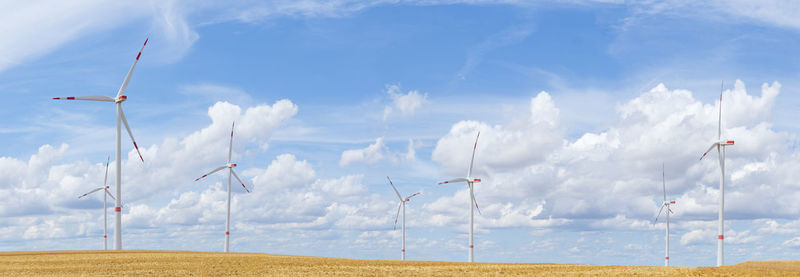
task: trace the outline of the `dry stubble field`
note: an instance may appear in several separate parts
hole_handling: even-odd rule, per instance
[[[524,275],[594,276],[603,275],[658,276],[800,276],[800,261],[749,262],[720,268],[710,267],[658,267],[539,264],[462,263],[444,262],[359,260],[243,253],[191,252],[172,251],[60,251],[38,252],[0,252],[0,276],[46,275],[71,276],[101,275],[128,276],[154,275],[159,276],[226,276],[230,275],[259,276],[267,275],[290,276],[313,276],[317,275],[334,276],[364,275],[375,276],[489,276]]]

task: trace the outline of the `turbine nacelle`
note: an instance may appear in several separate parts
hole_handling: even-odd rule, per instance
[[[229,168],[233,168],[237,166],[237,164],[235,163],[231,163],[226,166]]]
[[[722,140],[718,142],[719,145],[724,146],[730,145],[734,145],[734,140]]]
[[[127,100],[127,96],[125,95],[121,95],[114,99],[115,104],[116,103],[121,103]]]
[[[669,205],[677,203],[673,200],[674,201],[664,201],[663,204],[665,205]]]

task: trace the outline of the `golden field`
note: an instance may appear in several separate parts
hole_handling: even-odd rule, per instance
[[[242,253],[159,251],[140,250],[136,251],[59,251],[37,252],[0,252],[0,276],[50,275],[59,276],[112,276],[185,276],[261,276],[265,275],[288,276],[364,276],[502,276],[525,275],[592,276],[613,275],[643,276],[800,276],[800,261],[745,262],[741,264],[721,267],[676,267],[610,266],[554,264],[469,263],[413,261],[381,261]]]

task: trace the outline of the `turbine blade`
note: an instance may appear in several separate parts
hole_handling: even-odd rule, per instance
[[[468,182],[468,179],[466,178],[458,178],[450,180],[437,183],[440,185],[442,184],[455,183],[464,182]]]
[[[233,122],[232,127],[231,135],[230,136],[230,141],[229,150],[228,163],[232,162],[231,161],[232,155],[232,144],[233,136],[234,132],[235,122]]]
[[[202,176],[196,179],[195,181],[197,181],[219,171],[225,168],[227,168],[227,164],[226,166],[221,166]]]
[[[718,128],[718,140],[721,140],[721,120],[722,104],[722,100],[724,85],[724,79],[722,82],[720,96],[719,109]]]
[[[714,143],[703,153],[703,154],[700,158],[701,161],[707,154],[709,152],[716,146],[720,143],[718,142]]]
[[[413,197],[421,194],[421,192],[418,192],[414,193],[407,197],[406,199],[409,199]]]
[[[663,203],[653,223],[654,224],[655,224],[660,216],[660,215],[662,212],[665,205]]]
[[[470,178],[472,173],[474,160],[476,150],[477,146],[478,139],[480,135],[480,130],[478,133],[475,141],[472,155],[469,169],[468,173],[467,178]]]
[[[664,199],[662,200],[666,201],[666,197],[665,182],[664,164],[662,161],[662,183],[663,193]]]
[[[136,58],[124,80],[124,81],[118,92],[117,97],[117,98],[124,94],[124,92],[126,89],[131,78],[132,74],[139,59],[143,50],[147,43],[149,39],[150,38],[147,38],[141,48],[136,57]]]
[[[477,200],[476,201],[475,196],[472,188],[470,191],[470,192],[472,199],[475,204],[477,210],[480,216],[481,214],[482,216],[482,214],[479,208]]]
[[[396,215],[396,217],[394,223],[394,228],[392,229],[396,230],[396,227],[399,216],[400,210],[401,207],[403,202],[402,203],[402,199],[399,205],[398,204],[398,209]]]
[[[114,200],[116,200],[114,196],[107,190],[109,189],[105,189],[105,191],[108,195],[110,197]]]
[[[99,187],[101,188],[97,188],[90,191],[78,197],[78,199],[79,199],[95,192],[101,190],[105,188],[106,187]]]
[[[393,184],[389,177],[387,175],[387,179],[389,183],[392,187],[394,191],[395,191],[397,196],[400,200],[401,201],[403,201],[403,199],[399,193],[399,192]]]
[[[108,170],[110,160],[110,156],[108,156],[107,159],[105,174],[104,181],[104,187],[107,186],[107,182]]]
[[[674,214],[674,212],[669,208],[668,207],[668,212]]]
[[[240,183],[246,191],[248,193],[250,193],[250,190],[246,187],[244,183],[239,177],[233,169],[231,167],[231,172],[233,175]]]
[[[54,97],[53,100],[82,100],[97,101],[114,102],[114,99],[110,97],[104,96],[81,96],[79,97]]]
[[[144,162],[143,158],[141,154],[137,144],[132,134],[132,132],[127,121],[121,106],[121,104],[119,108],[120,112],[120,116],[123,123],[130,137],[137,152],[140,157],[141,161]]]

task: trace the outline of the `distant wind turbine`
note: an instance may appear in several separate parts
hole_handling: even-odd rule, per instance
[[[226,165],[221,166],[202,176],[196,179],[195,182],[201,179],[226,168],[229,169],[228,183],[227,190],[227,213],[226,220],[225,243],[225,252],[230,252],[229,242],[230,232],[230,218],[231,196],[231,176],[235,177],[240,183],[243,187],[248,193],[250,192],[236,173],[233,168],[238,165],[234,163],[231,163],[232,151],[233,129],[235,126],[235,121],[232,125],[232,129],[230,137],[229,153],[228,157],[228,161]]]
[[[724,235],[724,193],[725,171],[725,147],[734,145],[734,140],[722,139],[721,132],[722,95],[722,91],[724,87],[724,82],[721,88],[719,109],[718,128],[718,140],[711,145],[700,158],[701,161],[715,146],[718,152],[720,167],[720,191],[719,195],[720,199],[719,204],[718,246],[717,266],[721,266],[724,265],[724,253],[723,249]]]
[[[409,199],[421,193],[419,192],[414,193],[405,198],[402,197],[399,192],[393,184],[389,177],[387,175],[387,180],[394,190],[400,201],[398,208],[394,225],[394,227],[396,230],[397,220],[400,214],[400,210],[402,206],[402,212],[403,216],[402,221],[402,241],[401,256],[402,260],[405,260],[405,206],[405,202],[411,201]]]
[[[670,213],[675,213],[670,209],[670,205],[675,204],[675,200],[667,201],[666,195],[664,170],[664,166],[662,163],[662,179],[663,197],[663,201],[660,209],[655,219],[654,224],[656,223],[660,215],[666,206],[665,217],[666,215],[666,240],[665,261],[665,266],[669,266],[669,221]]]
[[[469,241],[469,262],[474,262],[474,245],[473,241],[474,225],[474,210],[477,209],[479,214],[481,213],[474,195],[474,183],[481,182],[481,179],[477,178],[472,179],[472,172],[477,144],[480,132],[478,132],[475,143],[473,149],[472,156],[469,169],[466,178],[459,178],[441,182],[437,184],[441,184],[456,183],[462,182],[466,182],[469,188],[470,192],[470,218]],[[472,209],[474,205],[475,209]]]
[[[122,207],[121,186],[121,127],[120,122],[124,123],[125,127],[142,162],[144,162],[136,142],[131,131],[122,109],[122,103],[128,99],[124,93],[130,81],[132,74],[144,48],[150,38],[147,38],[137,55],[135,60],[124,80],[115,98],[104,96],[61,97],[55,97],[54,100],[84,100],[95,101],[112,102],[116,104],[116,160],[115,164],[116,168],[116,193],[117,197],[115,200],[115,250],[122,250],[122,226],[121,211]]]
[[[84,194],[78,197],[78,199],[82,198],[88,195],[101,190],[105,191],[103,204],[104,210],[104,234],[103,239],[104,237],[104,250],[108,250],[107,245],[107,196],[115,199],[113,195],[108,191],[109,186],[107,186],[107,180],[108,168],[110,157],[108,157],[107,160],[104,181],[103,186],[95,189]]]

